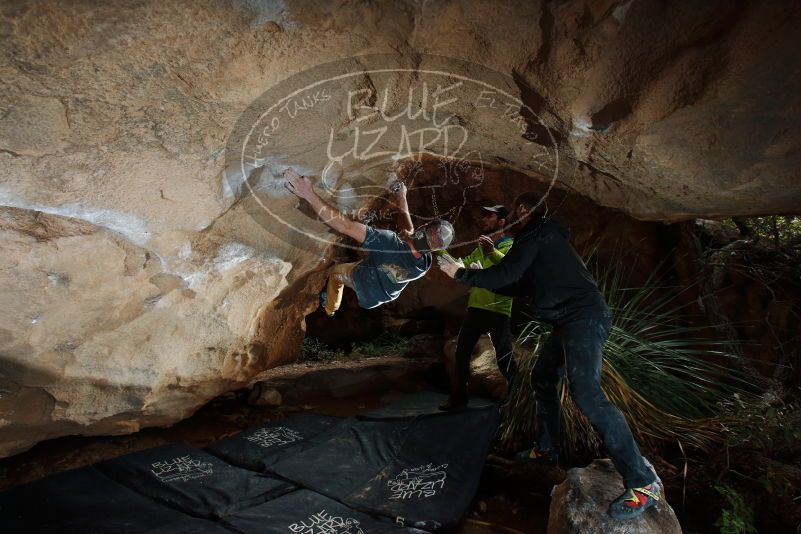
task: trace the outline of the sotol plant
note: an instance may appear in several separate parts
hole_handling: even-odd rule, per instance
[[[602,388],[609,399],[622,410],[640,444],[678,440],[681,444],[709,451],[723,441],[724,427],[718,413],[719,406],[736,394],[741,398],[752,398],[753,390],[748,378],[728,364],[740,357],[729,351],[736,341],[715,339],[708,335],[715,330],[707,326],[695,326],[687,319],[687,306],[678,299],[679,290],[660,284],[660,276],[655,274],[641,287],[626,287],[624,281],[629,273],[627,266],[635,264],[618,256],[615,269],[596,274],[596,279],[614,315],[612,331],[604,349]],[[534,405],[531,375],[538,351],[551,329],[537,322],[529,322],[517,340],[516,352],[520,366],[519,381],[508,397],[501,437],[502,446],[511,450],[524,448],[534,442]],[[570,398],[566,381],[562,380],[560,386],[562,405],[562,448],[567,454],[585,447],[598,450],[599,439]],[[592,270],[599,271],[592,256],[588,264]]]

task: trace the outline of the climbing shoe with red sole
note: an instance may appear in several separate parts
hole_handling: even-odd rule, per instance
[[[612,518],[625,520],[636,518],[643,514],[647,509],[655,505],[659,500],[658,490],[655,484],[649,484],[648,486],[637,488],[629,488],[623,494],[610,504],[609,510],[609,514]]]

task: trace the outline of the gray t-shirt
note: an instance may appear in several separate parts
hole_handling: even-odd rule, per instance
[[[370,253],[355,268],[352,275],[353,284],[360,306],[369,309],[396,299],[408,283],[425,275],[432,263],[431,253],[424,253],[421,258],[415,258],[409,246],[394,232],[368,226],[366,230],[366,238],[361,246]]]

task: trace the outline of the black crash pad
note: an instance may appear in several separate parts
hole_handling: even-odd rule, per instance
[[[477,488],[485,458],[500,421],[497,406],[477,400],[465,410],[443,414],[435,408],[444,398],[435,394],[421,394],[384,409],[342,420],[309,414],[262,426],[211,447],[219,457],[185,444],[174,444],[138,452],[88,467],[56,475],[0,493],[0,532],[150,533],[297,532],[305,534],[392,533],[434,531],[455,526],[466,512]],[[235,466],[228,462],[265,470],[267,474]]]
[[[292,485],[280,480],[231,465],[201,450],[185,444],[170,444],[123,456],[97,464],[97,468],[114,480],[147,497],[186,513],[201,517],[221,517],[236,511],[256,505],[294,489]]]
[[[499,423],[498,406],[487,404],[482,406],[451,413],[422,411],[422,415],[395,416],[395,412],[386,412],[387,418],[374,413],[369,417],[352,418],[340,424],[315,445],[268,468],[270,472],[363,512],[381,515],[403,524],[427,530],[434,530],[455,526],[467,511],[477,489],[483,465]]]
[[[260,472],[283,459],[306,449],[313,445],[316,438],[328,431],[343,419],[335,417],[308,413],[301,413],[279,421],[275,421],[253,428],[245,430],[231,437],[214,443],[206,447],[207,451],[233,465]]]
[[[180,532],[192,532],[208,534],[226,533],[230,531],[210,521],[196,519],[143,497],[110,479],[94,467],[86,467],[61,473],[23,485],[14,487],[0,494],[0,532],[6,534],[47,532],[85,534],[91,533],[128,534],[148,534]]]
[[[364,533],[377,534],[425,534],[424,531],[397,526],[387,520],[382,521],[351,509],[333,500],[314,492],[306,490],[299,490],[245,511],[227,517],[222,521],[238,532],[245,534],[360,534]]]
[[[408,417],[439,414],[443,413],[438,407],[447,400],[448,395],[431,391],[422,391],[406,397],[389,405],[366,412],[357,416],[361,419],[384,419],[400,417]],[[467,409],[498,407],[496,402],[478,397],[470,397]]]

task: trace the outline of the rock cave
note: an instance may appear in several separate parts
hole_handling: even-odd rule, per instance
[[[0,529],[4,532],[439,532],[480,533],[641,532],[796,532],[801,526],[801,68],[801,3],[790,1],[555,0],[482,2],[470,0],[357,0],[95,1],[7,0],[0,2],[0,457]],[[537,440],[536,361],[556,327],[532,315],[534,295],[515,294],[508,321],[519,371],[509,386],[496,361],[497,336],[482,335],[470,357],[469,402],[461,411],[435,408],[454,386],[459,332],[467,326],[469,286],[456,280],[476,265],[450,275],[441,261],[480,251],[486,207],[505,206],[506,236],[525,235],[521,192],[540,199],[527,210],[568,230],[570,242],[612,313],[599,385],[629,427],[664,497],[635,520],[607,518],[607,505],[625,488],[596,423],[587,420],[568,374],[560,381],[562,440],[557,465],[522,465],[514,455]],[[335,315],[324,310],[335,266],[364,260],[369,250],[340,228],[378,229],[403,238],[404,202],[414,229],[444,219],[454,227],[453,242],[429,253],[425,273],[379,306],[365,308],[350,280]],[[192,485],[214,470],[248,488],[245,494],[168,495],[147,477]],[[358,488],[346,468],[318,481],[321,459],[356,462],[359,446],[375,476]],[[229,445],[255,428],[279,456],[248,463]],[[301,196],[292,173],[308,178],[323,207]],[[192,460],[174,477],[158,452]],[[92,520],[101,503],[75,496],[108,496],[108,518]],[[423,499],[446,493],[448,476],[455,493],[436,506]]]

